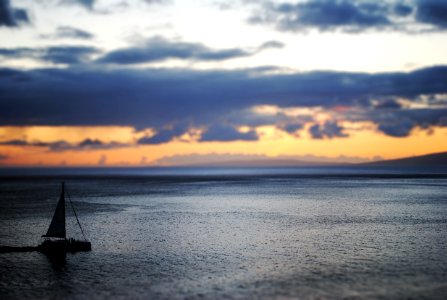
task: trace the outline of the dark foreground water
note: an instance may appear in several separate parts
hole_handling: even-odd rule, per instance
[[[18,246],[35,245],[46,231],[53,213],[59,192],[61,178],[65,179],[69,193],[76,207],[86,234],[92,243],[93,252],[67,254],[65,261],[52,259],[38,252],[0,254],[0,298],[100,299],[117,298],[148,299],[220,298],[303,299],[347,298],[426,299],[445,299],[447,295],[447,175],[405,175],[400,171],[351,172],[339,171],[288,171],[222,171],[199,175],[201,171],[160,174],[156,176],[80,176],[9,178],[0,179],[0,245]],[[67,221],[71,234],[80,236],[71,217]]]

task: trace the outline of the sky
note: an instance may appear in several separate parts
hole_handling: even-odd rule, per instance
[[[447,0],[399,0],[377,1],[339,0],[266,1],[238,0],[0,0],[0,166],[165,166],[228,160],[291,159],[306,161],[357,162],[404,157],[447,151]]]

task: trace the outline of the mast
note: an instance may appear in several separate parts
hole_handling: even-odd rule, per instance
[[[64,182],[62,182],[62,187],[61,192],[58,203],[51,222],[47,232],[46,234],[41,236],[43,237],[66,238],[66,226],[65,203],[65,189]]]
[[[86,237],[85,236],[84,232],[79,220],[76,212],[72,201],[71,200],[70,194],[69,194],[67,189],[67,193],[70,205],[71,206],[76,219],[78,226],[79,224],[80,229],[85,241],[87,241]]]

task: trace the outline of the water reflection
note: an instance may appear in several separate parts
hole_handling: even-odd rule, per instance
[[[444,299],[447,289],[445,282],[447,266],[447,180],[443,178],[353,178],[335,177],[308,177],[234,178],[223,180],[200,178],[194,180],[174,179],[164,181],[148,178],[124,179],[74,179],[70,184],[87,235],[92,241],[94,251],[54,256],[48,256],[37,252],[23,253],[7,253],[0,255],[0,298],[27,299],[108,299],[112,298],[139,299],[229,298],[244,299],[249,298],[272,299],[279,298],[323,299],[364,298],[397,299],[417,298]],[[47,181],[0,182],[0,245],[29,245],[46,230],[54,209],[54,189],[58,189],[58,181],[51,187]]]
[[[60,252],[62,253],[48,253],[44,254],[50,263],[53,269],[57,271],[65,270],[66,268],[66,253],[64,252]]]

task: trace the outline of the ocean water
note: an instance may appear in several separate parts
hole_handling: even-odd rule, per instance
[[[171,171],[150,170],[140,171],[124,170],[108,173],[80,171],[36,172],[26,177],[4,175],[0,180],[0,245],[17,246],[37,245],[48,227],[60,192],[60,181],[64,180],[85,232],[92,245],[92,252],[67,254],[65,258],[56,260],[38,252],[0,254],[0,299],[128,299],[296,299],[445,299],[447,295],[447,175],[440,172],[371,169],[367,170],[317,169],[221,169],[216,170],[192,169]],[[75,237],[81,236],[68,206],[67,223],[69,234]]]

